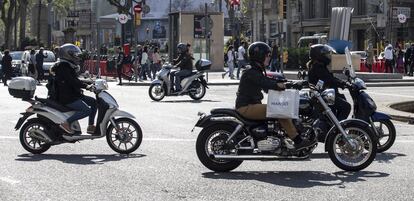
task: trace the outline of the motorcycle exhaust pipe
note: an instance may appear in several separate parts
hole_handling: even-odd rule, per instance
[[[28,135],[31,137],[35,138],[39,140],[44,141],[47,143],[51,143],[52,141],[52,139],[44,132],[40,130],[34,131],[36,133],[36,134],[30,134]],[[42,137],[40,137],[36,135],[37,133],[38,134]]]
[[[212,155],[210,156],[214,159],[224,159],[243,160],[273,160],[292,159],[305,159],[309,157],[309,156],[298,157],[296,156],[278,156],[260,155]]]

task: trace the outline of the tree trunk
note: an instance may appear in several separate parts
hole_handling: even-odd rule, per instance
[[[24,47],[22,47],[22,40],[23,42],[26,36],[26,24],[27,12],[27,8],[28,0],[20,0],[19,6],[20,16],[20,27],[19,38],[20,44],[17,45],[20,46],[21,49],[24,49]]]
[[[7,18],[6,16],[6,12],[4,7],[2,8],[1,19],[3,22],[5,26],[5,43],[4,45],[6,49],[10,48],[10,42],[12,38],[12,32],[14,25],[13,15],[14,9],[16,5],[16,0],[10,0],[9,7],[7,11]],[[7,0],[5,0],[3,4],[7,3]]]

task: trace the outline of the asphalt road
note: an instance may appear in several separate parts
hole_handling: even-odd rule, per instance
[[[413,132],[414,126],[395,121],[398,136],[395,144],[387,153],[379,154],[374,162],[365,170],[355,173],[344,172],[335,166],[319,145],[310,159],[303,161],[262,162],[258,161],[246,161],[232,173],[214,173],[205,168],[199,161],[195,153],[195,140],[200,129],[190,132],[197,119],[197,111],[208,112],[211,108],[222,107],[233,107],[237,86],[212,86],[203,101],[193,101],[188,97],[167,97],[161,102],[152,102],[148,96],[148,87],[120,86],[110,83],[110,92],[118,101],[121,108],[135,115],[142,128],[144,137],[141,147],[130,156],[119,155],[112,151],[103,139],[72,144],[66,144],[53,147],[41,155],[33,155],[26,152],[20,145],[17,137],[19,132],[12,130],[21,113],[27,108],[28,104],[10,96],[5,87],[0,87],[0,115],[1,119],[0,138],[0,200],[157,200],[414,200],[414,177],[412,173],[414,166],[414,136]],[[413,99],[412,88],[372,88],[368,91],[381,106],[394,101]],[[39,87],[35,94],[41,97],[46,95],[45,87]],[[81,125],[86,126],[86,120],[82,120]]]

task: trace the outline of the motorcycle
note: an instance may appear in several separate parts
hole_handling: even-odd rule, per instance
[[[67,143],[73,143],[84,140],[91,140],[106,137],[107,142],[111,149],[121,154],[128,154],[134,152],[140,145],[142,141],[142,131],[134,116],[125,111],[119,110],[119,106],[115,99],[107,92],[108,86],[106,81],[101,79],[95,80],[94,86],[89,89],[96,94],[97,106],[98,111],[97,126],[95,133],[91,135],[82,135],[81,127],[77,120],[70,125],[75,134],[67,135],[64,130],[59,127],[61,123],[65,122],[67,118],[73,115],[74,111],[50,99],[45,99],[36,97],[32,99],[36,88],[36,81],[32,78],[23,77],[10,81],[9,92],[14,98],[21,98],[32,105],[24,112],[20,114],[24,115],[18,121],[15,127],[16,131],[20,129],[19,139],[21,144],[25,150],[34,154],[40,154],[46,151],[52,146]],[[36,117],[27,119],[34,115]]]
[[[170,77],[171,69],[174,67],[169,63],[165,63],[162,68],[157,74],[157,79],[152,82],[149,88],[148,92],[151,99],[155,101],[160,101],[166,96],[179,96],[188,94],[191,98],[195,100],[199,100],[203,98],[206,92],[206,88],[208,88],[206,80],[204,78],[204,73],[211,68],[211,62],[207,60],[201,59],[196,62],[195,66],[198,71],[193,71],[190,75],[182,79],[181,82],[182,89],[179,91],[172,91],[173,83],[171,82]]]
[[[360,119],[364,121],[368,122],[373,129],[378,139],[377,152],[381,153],[387,150],[394,144],[396,137],[396,130],[391,117],[387,114],[376,111],[377,107],[374,100],[363,90],[367,88],[366,87],[365,82],[361,79],[356,77],[352,69],[346,69],[344,72],[348,79],[347,89],[348,89],[353,100],[353,118]]]
[[[255,121],[244,118],[233,109],[221,108],[211,110],[210,115],[199,113],[200,118],[194,127],[201,127],[202,129],[197,138],[196,145],[196,151],[199,159],[204,166],[211,170],[219,172],[225,172],[230,171],[236,168],[245,160],[276,160],[305,159],[309,157],[317,145],[318,132],[312,132],[316,128],[303,126],[300,120],[295,120],[294,123],[298,130],[302,138],[310,140],[315,143],[311,146],[300,150],[295,149],[293,141],[288,138],[286,133],[281,127],[276,119],[268,119],[261,121]],[[335,101],[335,91],[332,89],[323,90],[323,82],[320,80],[316,86],[310,85],[310,100],[317,105],[317,112],[327,117],[333,125],[329,130],[324,139],[325,148],[328,152],[330,158],[335,165],[340,168],[347,171],[358,171],[363,169],[370,165],[376,156],[377,147],[375,146],[377,138],[366,122],[356,119],[349,119],[339,122],[329,107]]]

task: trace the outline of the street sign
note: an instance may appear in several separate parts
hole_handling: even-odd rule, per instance
[[[407,19],[407,17],[403,14],[399,14],[398,17],[399,22],[401,23],[405,23]]]
[[[150,11],[150,7],[148,5],[144,5],[142,9],[142,11],[144,14],[148,14]]]
[[[141,13],[142,12],[142,8],[140,4],[136,4],[138,5],[134,6],[134,12],[137,13]]]
[[[128,19],[128,16],[125,14],[119,14],[118,19],[121,24],[123,24],[127,23]]]
[[[394,7],[393,6],[392,11],[393,18],[398,18],[399,13],[400,14],[403,14],[407,17],[405,18],[410,18],[411,14],[411,8],[409,7]]]

